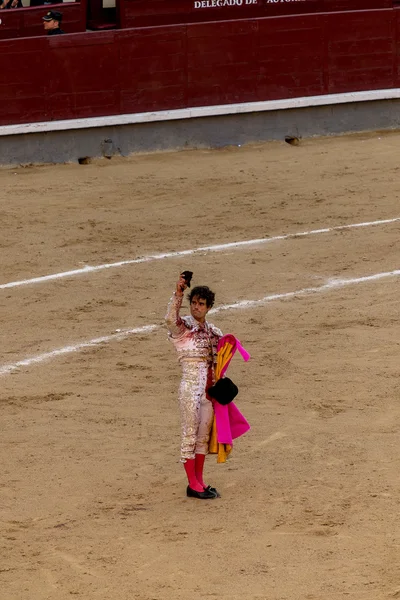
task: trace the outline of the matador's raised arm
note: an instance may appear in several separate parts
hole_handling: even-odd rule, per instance
[[[183,292],[181,295],[176,292],[174,292],[169,302],[165,319],[169,332],[172,337],[179,337],[186,329],[185,325],[182,320],[180,316],[180,309],[182,304],[183,296]]]
[[[180,310],[183,299],[184,291],[187,287],[187,282],[184,273],[182,273],[176,285],[176,289],[172,296],[168,305],[167,312],[165,319],[169,332],[172,337],[178,337],[183,334],[186,329],[186,327],[180,316]]]

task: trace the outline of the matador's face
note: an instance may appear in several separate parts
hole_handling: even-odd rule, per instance
[[[190,310],[191,314],[195,319],[201,323],[204,323],[207,312],[208,314],[209,308],[207,305],[206,300],[198,297],[199,296],[194,296],[191,301],[190,306]]]

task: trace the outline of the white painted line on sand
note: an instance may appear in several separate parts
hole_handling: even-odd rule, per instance
[[[226,310],[251,308],[260,305],[276,300],[289,299],[298,296],[307,295],[315,293],[319,293],[341,287],[374,281],[384,278],[398,276],[400,275],[400,269],[387,272],[378,273],[373,275],[350,279],[338,279],[332,278],[324,285],[317,287],[303,288],[305,289],[285,293],[269,295],[257,300],[244,300],[231,304],[223,305],[209,311],[211,313],[216,313]]]
[[[261,238],[221,244],[201,247],[179,251],[169,252],[145,256],[139,258],[110,263],[103,264],[95,266],[88,266],[78,269],[6,283],[0,285],[1,290],[40,283],[92,273],[103,270],[130,265],[144,263],[171,258],[187,256],[207,252],[217,252],[232,249],[239,249],[245,247],[267,244],[273,242],[339,231],[380,225],[391,224],[400,221],[400,217],[389,219],[343,225],[324,228],[301,232],[280,235],[267,238]]]
[[[324,292],[347,286],[376,281],[384,278],[400,276],[400,269],[351,279],[329,279],[327,283],[321,286],[306,288],[290,292],[269,295],[257,300],[244,300],[234,303],[221,306],[210,310],[210,314],[233,309],[246,309],[262,305],[272,301],[278,300],[289,299],[295,297]],[[79,351],[88,348],[115,341],[119,341],[124,339],[133,334],[144,334],[153,332],[162,326],[153,324],[150,325],[124,330],[120,332],[71,345],[48,352],[32,357],[27,358],[7,365],[0,366],[0,376],[12,373],[22,367],[28,367],[32,365],[48,361],[59,356]]]
[[[6,365],[0,367],[0,375],[8,374],[16,370],[21,367],[29,366],[50,360],[59,356],[76,352],[99,345],[115,341],[120,341],[133,334],[146,334],[152,332],[160,326],[154,325],[148,325],[146,326],[123,330],[120,332],[106,336],[99,337],[94,339],[67,346],[32,357],[27,358],[12,364]]]

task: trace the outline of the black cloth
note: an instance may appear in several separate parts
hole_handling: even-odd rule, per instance
[[[41,6],[45,5],[58,4],[62,3],[62,0],[31,0],[30,6],[32,7]]]
[[[229,404],[235,398],[238,393],[238,388],[231,379],[225,377],[219,379],[214,385],[207,390],[209,395],[218,402],[223,405]]]
[[[57,28],[55,29],[49,30],[47,33],[48,36],[52,36],[57,35],[64,34],[65,32],[59,28]]]

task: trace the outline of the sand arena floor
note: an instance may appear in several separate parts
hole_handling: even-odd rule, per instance
[[[199,600],[377,600],[400,597],[400,512],[399,273],[390,273],[399,269],[399,133],[307,140],[296,147],[278,143],[212,151],[195,151],[117,159],[85,165],[47,166],[0,170],[1,326],[0,600]],[[179,462],[179,427],[176,397],[180,374],[173,349],[167,340],[162,318],[177,276],[184,269],[194,270],[194,284],[208,283],[217,292],[217,307],[238,304],[209,316],[223,331],[235,333],[253,356],[247,365],[236,355],[228,372],[241,388],[237,403],[251,423],[253,430],[237,441],[228,464],[217,465],[214,457],[207,458],[208,480],[221,491],[222,499],[206,502],[186,499],[184,472]],[[200,247],[257,239],[258,243],[194,251]],[[155,254],[164,258],[134,261]],[[170,253],[189,250],[185,256]]]

